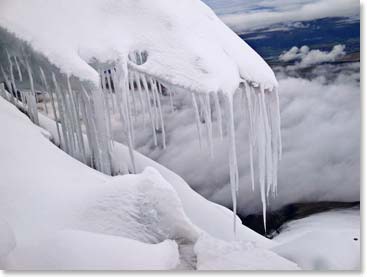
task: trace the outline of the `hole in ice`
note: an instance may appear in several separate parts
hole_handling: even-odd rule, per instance
[[[148,58],[148,52],[144,50],[145,51],[139,51],[135,50],[135,51],[130,52],[128,56],[130,62],[131,62],[137,65],[141,65],[145,63],[147,63],[146,62]]]

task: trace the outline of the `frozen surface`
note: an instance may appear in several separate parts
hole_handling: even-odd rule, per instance
[[[178,265],[179,257],[177,244],[173,241],[167,240],[161,243],[155,244],[148,244],[133,240],[121,237],[108,236],[100,234],[68,230],[70,231],[60,231],[16,248],[9,256],[6,265],[8,270],[16,269],[17,270],[120,270],[162,270],[173,269]]]
[[[147,51],[149,60],[139,68],[174,84],[178,84],[196,91],[233,93],[238,86],[241,78],[261,84],[270,89],[277,85],[273,72],[257,53],[252,49],[218,19],[214,12],[199,0],[185,0],[177,2],[166,0],[119,1],[115,0],[82,0],[50,1],[34,0],[25,2],[20,0],[7,0],[0,3],[0,25],[29,42],[37,50],[45,54],[51,61],[65,72],[98,84],[98,73],[88,63],[94,57],[100,62],[114,61],[120,58],[127,59],[128,54],[136,50]],[[74,24],[77,18],[79,24]]]
[[[151,269],[197,268],[197,256],[193,248],[202,233],[209,237],[216,235],[219,244],[233,239],[231,212],[225,208],[209,202],[190,189],[188,185],[176,175],[142,156],[138,156],[139,166],[147,168],[140,174],[115,177],[106,176],[91,169],[67,155],[49,141],[50,133],[53,140],[54,131],[51,127],[48,133],[41,130],[30,122],[28,118],[9,103],[0,97],[0,123],[2,127],[2,142],[0,146],[0,157],[9,157],[12,152],[11,159],[0,159],[0,165],[3,170],[2,181],[0,185],[0,215],[1,221],[0,260],[2,268],[11,269]],[[276,254],[265,249],[276,245],[240,224],[238,235],[242,244],[246,242],[262,249],[276,260],[284,260]],[[117,155],[128,151],[122,144]],[[234,256],[242,254],[237,251]],[[20,129],[23,135],[19,136]]]
[[[233,107],[233,95],[238,91],[246,95],[247,101],[243,101],[242,109],[247,110],[250,116],[247,134],[251,138],[249,158],[253,168],[254,158],[258,156],[255,173],[252,169],[252,188],[257,183],[260,187],[264,221],[266,226],[266,211],[269,195],[276,195],[278,162],[281,156],[281,145],[279,109],[279,101],[277,91],[278,84],[272,71],[263,59],[239,37],[219,20],[212,10],[199,0],[183,0],[178,4],[168,0],[119,1],[115,0],[95,1],[74,1],[68,0],[61,3],[33,0],[25,4],[21,1],[6,1],[1,4],[0,25],[27,42],[36,50],[43,54],[67,76],[68,87],[71,94],[69,76],[76,76],[80,80],[92,81],[93,96],[97,94],[100,83],[99,71],[103,72],[108,68],[114,68],[118,77],[118,91],[129,91],[129,82],[134,105],[134,98],[137,93],[133,85],[140,85],[147,77],[152,91],[157,121],[151,124],[155,133],[159,125],[162,134],[163,148],[167,147],[163,115],[159,98],[163,93],[153,89],[157,82],[183,90],[187,94],[193,93],[195,97],[200,97],[197,121],[205,121],[209,147],[213,150],[213,136],[211,96],[223,95],[223,114],[227,135],[227,160],[229,170],[232,205],[235,219],[239,192],[239,179],[235,127]],[[134,136],[134,116],[131,111],[129,96],[122,100],[126,126],[131,159],[133,160]],[[109,163],[104,160],[99,171],[109,174]],[[220,113],[221,105],[217,100],[217,113]],[[109,148],[100,151],[108,156]],[[96,114],[102,114],[102,109],[98,108]],[[78,143],[82,141],[77,130]],[[105,129],[110,127],[100,123],[96,126],[104,125]],[[135,165],[133,161],[132,166],[135,173]],[[144,90],[149,93],[148,85]],[[71,127],[78,125],[70,122]],[[78,24],[73,23],[78,17]],[[236,231],[236,220],[233,227]]]
[[[195,225],[209,234],[217,238],[228,241],[234,239],[233,228],[232,230],[233,220],[233,215],[230,210],[222,206],[209,201],[194,191],[181,177],[165,167],[143,155],[135,151],[137,172],[141,172],[147,167],[152,167],[158,171],[173,187],[181,200],[185,213]],[[246,227],[242,225],[240,220],[237,217],[237,239],[255,242],[259,246],[267,248],[274,246],[274,243]],[[128,160],[129,150],[127,146],[116,142],[114,146],[113,160],[115,161],[115,167],[122,169],[126,168],[126,161]],[[54,121],[40,114],[40,122],[41,126],[51,132],[54,140],[57,139],[57,132]]]
[[[311,270],[360,270],[360,243],[361,239],[360,232],[360,213],[359,209],[351,209],[349,210],[344,210],[321,213],[287,223],[283,228],[278,236],[273,239],[281,244],[273,249],[273,250],[284,257],[298,264],[302,269]]]
[[[0,163],[3,170],[0,192],[0,212],[1,224],[0,259],[2,268],[22,269],[79,268],[110,268],[173,269],[178,264],[177,243],[166,241],[169,237],[182,243],[191,243],[198,235],[198,230],[185,215],[176,192],[172,188],[154,169],[146,169],[143,174],[113,178],[100,174],[68,156],[45,138],[39,128],[34,126],[25,115],[4,100],[0,98],[0,120],[2,128],[2,143],[0,147],[1,157],[12,157],[12,159],[1,159]],[[102,255],[116,255],[111,261]],[[142,259],[144,254],[155,256],[150,259]],[[19,129],[24,136],[19,138]],[[89,256],[85,254],[90,252],[96,254]],[[59,251],[63,254],[54,256]],[[126,261],[119,263],[119,258]]]
[[[201,236],[195,246],[195,251],[197,255],[197,269],[200,270],[297,270],[299,269],[297,265],[281,257],[266,249],[258,248],[251,243],[247,242],[240,243],[236,242],[230,242],[220,241],[211,237],[205,236]]]

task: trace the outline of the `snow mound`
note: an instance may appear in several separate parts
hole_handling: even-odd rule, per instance
[[[176,192],[182,204],[185,213],[192,223],[202,230],[215,237],[226,241],[230,241],[234,239],[232,226],[233,220],[233,214],[229,209],[209,201],[193,190],[181,177],[165,167],[143,155],[136,151],[134,154],[136,161],[136,168],[137,172],[143,172],[147,167],[151,167],[158,171],[161,176],[171,185]],[[261,247],[270,248],[275,246],[274,242],[258,234],[252,230],[242,225],[240,220],[237,216],[237,239],[254,242],[257,246]],[[126,159],[129,155],[129,151],[128,147],[118,142],[114,142],[113,158],[116,169],[122,172],[126,167]],[[39,113],[40,125],[51,133],[53,140],[57,142],[57,131],[54,121]]]
[[[166,147],[165,125],[159,96],[172,88],[192,94],[199,134],[204,120],[209,144],[213,153],[212,100],[216,102],[216,114],[223,114],[227,135],[229,173],[234,216],[236,218],[239,177],[236,143],[233,96],[236,92],[246,98],[243,104],[249,115],[248,127],[252,181],[253,189],[256,180],[260,187],[265,226],[268,197],[276,195],[278,162],[281,158],[280,116],[277,83],[273,72],[262,58],[215,15],[213,11],[199,0],[183,0],[178,4],[168,0],[156,0],[128,1],[108,0],[76,1],[68,0],[61,3],[33,0],[26,3],[16,0],[2,3],[0,15],[0,25],[30,44],[64,73],[67,81],[66,90],[59,87],[60,81],[52,74],[53,81],[46,79],[44,71],[40,69],[44,86],[49,91],[47,83],[54,83],[56,94],[63,98],[64,105],[56,105],[66,112],[60,116],[64,140],[62,147],[71,156],[86,160],[80,120],[76,121],[76,112],[79,101],[87,117],[83,119],[93,157],[97,157],[96,168],[105,174],[112,175],[111,167],[110,126],[109,92],[113,103],[114,93],[121,118],[128,133],[128,142],[132,164],[132,173],[136,172],[133,151],[135,143],[134,134],[135,109],[131,109],[131,102],[135,105],[135,96],[144,92],[147,96],[153,134],[157,147],[157,129],[162,133],[163,148]],[[88,80],[88,87],[78,83],[78,89],[82,97],[75,96],[71,84],[72,74],[78,80]],[[31,67],[27,57],[25,62],[30,81],[32,94],[35,94]],[[88,105],[94,106],[96,126],[88,120],[91,109]],[[10,68],[11,83],[15,86],[12,64]],[[37,112],[33,108],[34,122],[38,124]],[[8,58],[11,65],[13,52]],[[236,232],[236,219],[232,229]],[[65,97],[75,99],[66,102]],[[154,114],[149,108],[154,105]],[[76,132],[76,139],[70,133]],[[73,23],[77,17],[79,24]],[[218,120],[222,129],[222,119]],[[257,157],[257,165],[253,164]]]
[[[7,259],[6,268],[9,270],[172,270],[177,266],[179,259],[177,244],[173,241],[168,240],[158,244],[147,244],[121,237],[117,237],[72,230],[65,230],[45,237],[40,240],[32,241],[28,245],[23,245],[11,253]]]
[[[232,215],[228,209],[212,203],[197,194],[178,176],[141,155],[137,155],[138,165],[143,173],[117,177],[106,176],[88,167],[64,153],[47,139],[40,128],[32,124],[28,118],[9,103],[0,97],[0,124],[2,131],[0,150],[0,166],[3,171],[0,186],[0,216],[8,227],[2,229],[0,244],[1,266],[7,269],[107,269],[172,269],[184,262],[194,268],[196,259],[193,247],[201,234],[207,232],[228,240],[233,240],[233,235],[231,227]],[[241,240],[251,241],[260,247],[273,247],[273,243],[250,230],[241,224],[237,233]],[[121,145],[117,149],[128,152],[128,148]],[[56,130],[48,129],[54,139]],[[41,116],[39,121],[46,119]]]
[[[280,244],[272,249],[277,253],[286,258],[298,264],[302,269],[309,270],[360,270],[360,213],[359,209],[352,209],[348,210],[343,210],[321,213],[288,223],[281,232],[275,239]]]
[[[257,248],[254,244],[247,242],[229,242],[221,241],[203,234],[199,239],[195,245],[194,249],[197,255],[197,269],[202,270],[295,270],[299,269],[297,265],[287,260],[268,250],[261,248]]]
[[[98,84],[99,80],[98,72],[87,64],[95,58],[100,62],[114,61],[122,57],[126,59],[138,51],[146,53],[146,62],[138,66],[143,70],[170,82],[196,91],[233,93],[242,79],[259,84],[264,84],[264,88],[273,89],[277,84],[273,72],[258,54],[244,42],[219,19],[212,10],[199,0],[184,0],[177,2],[166,0],[119,1],[115,0],[80,0],[52,1],[32,0],[25,3],[21,0],[5,0],[0,3],[0,25],[27,41],[37,50],[47,56],[49,60],[64,72]]]
[[[15,247],[16,246],[15,239],[13,232],[11,228],[8,223],[0,219],[0,269],[1,267],[2,269],[5,258]]]
[[[148,243],[157,243],[169,239],[175,240],[185,244],[193,243],[197,240],[200,230],[192,224],[185,214],[180,200],[175,190],[161,176],[154,168],[146,168],[140,175],[130,175],[115,177],[109,182],[104,185],[89,202],[81,216],[79,221],[78,228],[98,233],[125,237]]]

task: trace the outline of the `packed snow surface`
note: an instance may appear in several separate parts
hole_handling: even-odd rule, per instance
[[[339,210],[317,214],[287,223],[282,229],[280,234],[273,239],[281,244],[273,249],[273,250],[284,257],[298,264],[302,269],[309,270],[360,270],[360,257],[361,253],[360,244],[361,239],[360,230],[360,209],[350,209],[348,210]]]
[[[68,76],[67,86],[71,95],[72,91],[69,81],[70,74],[93,83],[92,92],[94,96],[99,89],[104,89],[101,80],[105,79],[104,73],[117,71],[117,82],[113,82],[124,95],[130,91],[132,99],[137,93],[134,84],[139,88],[142,83],[149,98],[149,86],[152,91],[156,114],[157,122],[151,122],[155,140],[157,126],[161,129],[163,140],[163,148],[167,147],[163,114],[158,95],[162,93],[162,84],[181,89],[192,95],[199,132],[201,119],[205,121],[208,135],[208,143],[213,153],[213,142],[211,97],[215,98],[217,115],[222,112],[218,94],[224,95],[225,118],[227,133],[228,159],[232,204],[235,219],[237,208],[237,197],[239,193],[239,178],[233,105],[233,96],[237,91],[246,95],[243,108],[248,110],[249,115],[250,159],[252,168],[252,188],[256,180],[260,187],[264,218],[264,225],[266,225],[266,208],[270,194],[276,196],[278,162],[281,158],[281,146],[279,104],[276,79],[273,72],[263,59],[237,35],[221,22],[211,9],[199,0],[185,0],[177,3],[167,0],[120,1],[114,0],[96,1],[63,1],[63,2],[35,0],[25,4],[21,1],[6,1],[1,4],[0,25],[26,41],[35,49],[44,55],[64,73]],[[134,136],[133,116],[131,112],[129,96],[122,96],[123,111],[126,115],[125,121],[128,131],[130,153],[134,173],[135,167],[133,154]],[[109,174],[109,164],[102,162],[102,172]],[[77,131],[78,141],[82,143],[81,136]],[[258,161],[254,170],[254,155]],[[103,149],[101,153],[108,153],[109,149]],[[31,71],[27,61],[28,75]],[[79,24],[73,24],[77,17]],[[97,114],[101,114],[102,109],[98,109]],[[234,219],[234,231],[237,223]],[[43,80],[44,74],[41,68]]]
[[[199,0],[184,0],[180,1],[162,0],[142,0],[138,1],[126,0],[78,0],[52,1],[34,0],[25,2],[21,0],[6,0],[0,2],[0,25],[27,41],[37,50],[46,55],[50,61],[60,68],[63,72],[74,75],[82,79],[90,80],[97,84],[99,80],[98,72],[87,64],[95,58],[100,62],[114,61],[118,59],[127,59],[129,53],[136,51],[146,51],[148,55],[147,61],[139,68],[172,83],[187,87],[194,91],[207,92],[221,91],[232,94],[239,85],[241,79],[259,84],[263,84],[264,88],[273,89],[277,84],[273,72],[258,54],[244,42],[221,21],[212,10]]]
[[[0,252],[0,267],[8,269],[155,269],[196,268],[201,267],[197,263],[198,255],[204,255],[200,247],[199,239],[203,234],[209,239],[224,245],[235,245],[231,228],[232,215],[229,210],[206,200],[191,190],[187,184],[176,175],[142,156],[138,156],[138,165],[147,167],[141,174],[112,177],[101,174],[67,155],[50,142],[49,138],[54,139],[55,130],[45,131],[32,124],[29,119],[11,104],[0,98],[0,125],[2,129],[2,142],[0,146],[0,157],[13,157],[0,160],[0,165],[3,171],[0,187],[0,223],[1,229]],[[252,254],[247,251],[249,259],[241,268],[246,269],[258,269],[259,252],[265,262],[264,267],[276,266],[281,262],[282,267],[291,269],[296,268],[294,264],[285,260],[270,250],[264,250],[277,245],[241,225],[238,234],[240,243],[248,243],[252,245],[257,258],[251,261]],[[222,263],[222,267],[230,268],[233,263],[229,260]],[[241,253],[235,251],[232,255],[238,260]],[[129,150],[121,146],[118,155]],[[198,223],[199,227],[191,221],[191,217]],[[41,119],[47,126],[47,118]],[[167,177],[167,182],[162,176]]]

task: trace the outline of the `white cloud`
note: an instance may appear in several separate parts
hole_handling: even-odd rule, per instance
[[[278,196],[271,200],[271,207],[275,209],[288,204],[303,201],[358,201],[359,197],[360,141],[360,104],[359,63],[352,66],[323,64],[315,67],[312,79],[289,77],[288,72],[277,72],[280,88],[283,145],[284,153],[282,162],[280,163]],[[218,134],[217,122],[213,113],[214,145],[214,159],[210,158],[208,147],[200,149],[190,95],[178,93],[174,95],[176,113],[170,113],[169,98],[162,99],[165,118],[167,145],[165,150],[154,147],[151,131],[146,128],[138,128],[136,134],[137,149],[180,175],[197,191],[210,200],[232,207],[228,173],[228,155],[226,142],[221,141]],[[240,189],[238,203],[239,211],[244,215],[262,211],[259,189],[253,192],[251,188],[247,120],[238,94],[234,102],[236,106],[236,133],[240,179]],[[121,137],[121,130],[115,129],[115,134]],[[201,136],[206,137],[204,131]]]
[[[250,1],[246,7],[243,7],[239,4],[232,6],[231,13],[227,13],[229,12],[228,8],[224,9],[225,13],[222,14],[220,6],[213,3],[214,10],[217,8],[222,20],[233,29],[237,32],[242,32],[250,30],[269,26],[280,23],[303,21],[318,19],[328,17],[352,17],[359,16],[360,4],[358,0],[302,0],[295,1],[285,0],[269,0],[265,1]],[[257,9],[253,7],[255,2],[259,8]],[[246,8],[241,10],[235,10],[235,8]]]
[[[297,67],[304,68],[309,66],[323,63],[327,62],[331,62],[345,55],[345,45],[335,45],[330,52],[323,51],[317,50],[319,49],[314,50],[310,50],[309,46],[302,46],[301,48],[293,47],[288,51],[280,55],[279,60],[286,62],[295,61],[300,61],[296,65]]]

